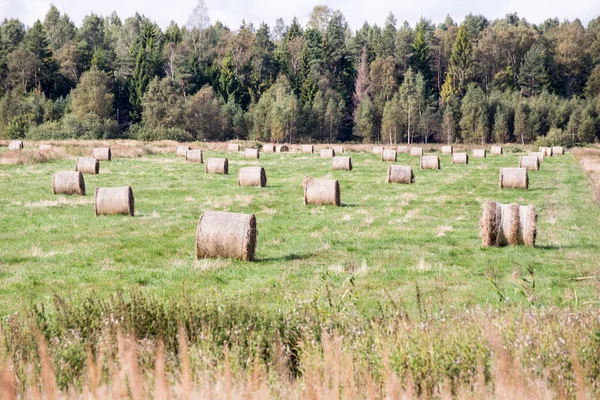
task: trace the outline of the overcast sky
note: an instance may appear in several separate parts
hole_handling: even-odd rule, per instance
[[[461,21],[467,13],[482,14],[489,19],[501,17],[510,12],[516,12],[533,23],[539,23],[550,17],[557,17],[561,20],[580,18],[584,24],[600,15],[600,0],[438,0],[397,1],[387,0],[218,0],[206,0],[211,22],[220,21],[235,30],[244,18],[257,26],[263,21],[273,26],[277,18],[283,18],[287,25],[295,15],[303,25],[307,22],[310,11],[316,5],[325,4],[334,9],[341,9],[352,29],[357,29],[366,21],[382,26],[389,11],[394,13],[399,22],[407,20],[412,26],[423,16],[435,22],[441,22],[448,13],[456,20]],[[144,14],[164,28],[172,20],[181,25],[187,23],[187,18],[198,0],[0,0],[0,19],[17,17],[30,27],[37,19],[42,19],[53,2],[61,12],[65,12],[79,25],[85,15],[92,13],[106,15],[115,10],[123,20],[137,12]]]

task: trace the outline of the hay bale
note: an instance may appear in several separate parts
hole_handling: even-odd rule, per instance
[[[397,158],[397,154],[396,150],[394,150],[384,149],[381,156],[381,160],[383,161],[387,161],[396,162]]]
[[[265,187],[267,182],[266,172],[263,167],[244,167],[240,168],[238,176],[238,186],[250,186]]]
[[[185,159],[187,162],[196,163],[203,163],[203,154],[202,150],[198,149],[196,150],[187,150],[185,155]]]
[[[493,155],[501,155],[503,154],[503,150],[502,146],[491,146],[490,154]]]
[[[304,186],[304,204],[327,205],[331,205],[340,206],[340,191],[339,182],[336,180],[321,180],[309,178],[303,182]]]
[[[409,153],[409,149],[408,146],[397,146],[397,148],[396,150],[398,154],[407,154]]]
[[[519,245],[534,246],[537,232],[536,227],[537,217],[534,205],[523,206],[516,203],[507,204],[503,204],[492,201],[489,201],[483,204],[483,212],[480,221],[480,234],[483,246],[487,247],[494,246]]]
[[[513,188],[528,189],[528,173],[526,168],[501,168],[499,177],[501,189],[506,188]]]
[[[259,159],[260,157],[259,151],[260,150],[256,149],[248,148],[250,149],[245,149],[244,156],[244,158],[249,159]]]
[[[312,145],[302,145],[301,148],[302,152],[305,153],[314,153],[314,146]]]
[[[384,150],[385,149],[381,146],[375,146],[377,147],[373,147],[373,154],[382,154]]]
[[[177,156],[186,157],[186,152],[190,150],[190,147],[188,146],[177,146],[176,150],[176,154]]]
[[[48,144],[40,144],[39,146],[39,150],[42,151],[48,151],[52,150],[52,145]]]
[[[111,152],[110,148],[94,148],[92,157],[98,160],[103,161],[111,161]]]
[[[103,215],[114,215],[118,214],[125,215],[134,216],[134,199],[132,189],[129,185],[124,187],[96,188],[95,195],[95,212],[96,216]]]
[[[23,141],[10,141],[8,145],[8,149],[11,151],[18,151],[22,150],[24,146]]]
[[[473,158],[486,158],[486,150],[484,149],[473,149]]]
[[[254,259],[257,236],[256,219],[253,214],[245,214],[228,212],[208,211],[204,211],[200,216],[197,228],[196,239],[196,258],[231,258],[246,261],[253,261]]]
[[[241,150],[241,146],[238,144],[228,144],[227,151],[230,152],[240,152]]]
[[[276,148],[276,152],[279,153],[288,152],[289,150],[288,146],[286,145],[278,145]]]
[[[333,149],[334,150],[336,154],[343,154],[344,152],[344,148],[341,146],[334,146]]]
[[[398,183],[409,184],[414,181],[414,177],[412,167],[408,166],[393,165],[389,165],[386,178],[386,183]]]
[[[335,156],[332,160],[332,169],[335,170],[346,170],[350,171],[352,170],[352,166],[351,157]]]
[[[530,157],[531,156],[534,156],[538,158],[540,165],[544,160],[544,153],[542,152],[529,152]]]
[[[98,174],[100,165],[99,160],[94,158],[82,157],[78,157],[76,160],[76,167],[75,171],[90,174]]]
[[[452,158],[452,163],[455,164],[468,164],[469,157],[467,153],[465,152],[461,152],[459,153],[453,153]]]
[[[552,147],[539,147],[539,152],[541,152],[547,157],[552,157],[553,155]]]
[[[423,148],[421,147],[412,147],[410,150],[410,155],[412,156],[416,156],[420,157],[423,156]]]
[[[207,161],[205,169],[206,169],[206,173],[211,174],[228,174],[228,159],[224,158],[209,158]]]
[[[265,153],[275,153],[276,149],[274,144],[264,144],[262,147],[262,152]]]
[[[438,156],[436,155],[431,155],[429,156],[422,156],[420,160],[420,168],[423,169],[440,169],[440,161]]]
[[[538,171],[539,169],[540,164],[539,159],[537,156],[519,156],[519,167],[527,169],[529,171]]]
[[[53,175],[52,178],[52,188],[53,194],[81,195],[85,196],[86,193],[84,180],[83,176],[81,172],[60,172]]]
[[[564,155],[564,148],[560,146],[554,146],[551,148],[553,156],[554,155]]]
[[[335,153],[334,149],[323,149],[321,150],[320,151],[320,157],[323,158],[330,158],[334,157],[336,153]]]
[[[445,145],[447,146],[442,146],[441,149],[442,154],[453,154],[453,146],[449,145]]]

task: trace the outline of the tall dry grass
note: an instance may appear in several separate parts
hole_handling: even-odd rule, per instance
[[[600,202],[600,149],[596,148],[577,148],[573,150],[573,154],[583,170],[585,171],[591,186],[593,187],[594,199],[596,202]]]

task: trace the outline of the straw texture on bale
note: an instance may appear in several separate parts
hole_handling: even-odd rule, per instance
[[[384,148],[380,146],[375,146],[377,147],[373,147],[373,154],[382,154],[384,149]]]
[[[469,157],[467,153],[465,152],[461,152],[459,153],[453,153],[452,158],[452,163],[455,164],[468,164]]]
[[[240,168],[238,176],[238,186],[250,186],[265,187],[267,183],[266,173],[263,167],[244,167]]]
[[[423,156],[423,148],[421,147],[412,147],[410,150],[410,155],[413,156],[419,156],[419,157]]]
[[[332,169],[335,170],[346,170],[350,171],[352,170],[352,166],[351,157],[338,156],[334,156],[332,160]]]
[[[321,180],[309,178],[304,180],[304,204],[325,205],[331,205],[340,206],[340,191],[339,182],[336,180]]]
[[[491,146],[490,153],[492,155],[501,155],[503,154],[503,150],[502,146]]]
[[[408,166],[390,165],[387,172],[386,183],[398,183],[409,184],[413,182],[414,178],[412,167]]]
[[[96,216],[103,215],[117,215],[115,214],[134,216],[134,199],[132,189],[129,185],[124,187],[96,188],[95,195],[95,212]]]
[[[85,196],[86,192],[85,188],[85,184],[83,176],[81,172],[60,172],[52,176],[52,188],[53,194],[81,195]]]
[[[288,152],[289,150],[288,146],[286,145],[278,145],[276,148],[276,152],[279,153]]]
[[[337,146],[333,147],[333,148],[336,154],[343,154],[344,152],[344,148],[341,146]]]
[[[262,147],[262,152],[265,153],[274,153],[275,151],[275,145],[273,144],[264,144]]]
[[[538,158],[540,165],[544,160],[544,153],[542,152],[530,152],[529,154],[530,156],[534,156]]]
[[[314,153],[314,146],[312,145],[302,145],[301,148],[302,152],[305,153]]]
[[[8,146],[8,149],[12,151],[13,150],[22,150],[23,148],[23,141],[11,141]]]
[[[196,163],[203,163],[203,154],[202,150],[198,149],[196,150],[190,150],[186,151],[185,158],[187,162]]]
[[[523,206],[516,203],[507,204],[503,204],[493,201],[489,201],[483,204],[483,212],[480,221],[480,235],[482,239],[482,244],[487,247],[494,246],[519,245],[534,246],[537,232],[536,227],[537,217],[535,207],[532,205]]]
[[[529,171],[538,171],[539,169],[540,164],[539,159],[537,156],[532,155],[530,156],[519,156],[519,167],[521,168],[525,168]]]
[[[244,158],[251,159],[259,159],[260,157],[259,150],[257,149],[253,149],[249,148],[251,149],[245,149],[244,156]]]
[[[188,150],[190,150],[190,147],[188,146],[177,146],[176,153],[177,156],[185,157]]]
[[[528,173],[526,168],[500,168],[500,188],[515,188],[528,189]]]
[[[40,144],[39,146],[39,150],[42,151],[47,151],[52,150],[52,145],[48,144]]]
[[[420,160],[420,168],[423,169],[440,169],[440,161],[438,156],[434,155],[429,155],[431,156],[422,156]]]
[[[397,154],[396,150],[392,150],[386,149],[382,151],[381,160],[384,161],[388,161],[395,162],[397,159]]]
[[[228,144],[227,151],[230,152],[238,152],[242,149],[241,148],[239,144]]]
[[[539,152],[541,152],[547,157],[552,157],[553,155],[552,147],[539,147]]]
[[[99,160],[94,158],[82,157],[78,157],[76,160],[76,166],[75,171],[90,174],[98,174],[100,165]]]
[[[228,258],[237,259],[245,261],[253,261],[254,259],[257,238],[256,219],[253,214],[246,214],[226,212],[210,211],[204,211],[200,216],[197,228],[196,239],[196,258]]]
[[[450,145],[446,145],[448,146],[442,146],[441,149],[442,154],[453,154],[453,147]]]
[[[397,153],[402,154],[407,154],[409,153],[409,149],[408,146],[397,146]]]
[[[92,157],[98,160],[103,161],[111,161],[112,157],[111,156],[111,152],[110,148],[94,148]]]
[[[320,149],[320,154],[321,158],[330,158],[335,157],[335,153],[334,149],[322,149],[321,151]]]
[[[228,174],[228,159],[224,158],[208,158],[206,165],[206,173],[213,174]]]
[[[553,145],[552,150],[553,155],[564,155],[564,148],[560,146],[554,146]]]
[[[473,149],[473,158],[486,158],[486,150],[484,149]]]

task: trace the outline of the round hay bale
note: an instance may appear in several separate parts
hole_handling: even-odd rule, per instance
[[[397,150],[396,148],[398,154],[408,154],[409,152],[408,146],[397,146]]]
[[[335,157],[335,153],[334,149],[324,149],[320,150],[320,157],[323,158],[330,158]]]
[[[129,185],[124,187],[96,188],[95,195],[95,212],[96,216],[105,215],[114,215],[118,214],[125,215],[134,216],[134,199],[132,189]]]
[[[414,177],[412,167],[408,166],[393,165],[389,165],[386,179],[386,183],[398,183],[409,184],[414,181]]]
[[[92,157],[98,160],[103,161],[111,161],[111,152],[110,148],[94,148]]]
[[[76,160],[76,166],[75,171],[90,174],[99,174],[100,161],[94,158],[82,157],[78,157]]]
[[[52,188],[53,194],[81,195],[85,196],[86,192],[85,188],[85,184],[83,176],[81,172],[60,172],[53,175],[52,178]]]
[[[240,168],[238,176],[238,186],[250,186],[265,187],[267,183],[266,173],[263,167],[244,167]]]
[[[241,150],[241,146],[238,144],[228,144],[227,151],[230,152],[240,152]]]
[[[438,156],[436,155],[430,155],[428,156],[422,156],[420,160],[420,168],[423,169],[440,169],[440,161]]]
[[[336,180],[321,180],[308,178],[304,182],[304,204],[325,205],[331,205],[340,206],[340,191],[339,182]]]
[[[553,146],[552,149],[552,154],[555,155],[564,155],[564,148],[560,146]]]
[[[423,148],[421,147],[412,147],[410,150],[410,155],[412,156],[416,156],[420,157],[423,156]]]
[[[18,151],[22,150],[24,146],[23,141],[10,141],[8,145],[8,149],[11,151]]]
[[[312,145],[302,145],[301,148],[302,152],[305,153],[314,153],[314,146]]]
[[[442,146],[441,149],[442,154],[453,154],[453,147],[450,145],[445,145],[447,146]]]
[[[484,149],[473,149],[473,158],[486,158],[486,150]]]
[[[177,146],[176,153],[177,156],[185,157],[186,156],[186,152],[190,150],[190,147],[188,146]]]
[[[224,158],[208,158],[206,165],[206,173],[213,174],[228,174],[228,159]]]
[[[48,151],[52,150],[52,145],[48,144],[40,144],[39,146],[39,150],[42,151]]]
[[[337,156],[336,156],[332,158],[332,169],[335,170],[346,170],[350,171],[352,170],[352,166],[351,157]]]
[[[397,158],[397,154],[396,150],[394,150],[384,149],[381,156],[381,160],[384,161],[396,162]]]
[[[208,211],[204,211],[200,216],[197,228],[196,239],[196,258],[231,258],[246,261],[253,261],[254,259],[257,236],[256,219],[253,214],[245,214],[228,212]]]
[[[373,154],[382,154],[384,149],[382,146],[375,146],[377,147],[373,147]]]
[[[467,153],[465,152],[461,152],[459,153],[453,153],[452,156],[452,163],[455,164],[468,164],[469,157]]]
[[[276,152],[279,153],[288,152],[289,150],[288,146],[286,145],[278,145],[276,148]]]
[[[544,153],[542,152],[529,152],[530,157],[531,156],[534,156],[538,158],[540,165],[544,160]]]
[[[507,204],[503,204],[493,201],[489,201],[483,204],[483,212],[480,221],[480,235],[482,239],[482,245],[486,247],[495,246],[517,245],[534,246],[537,232],[536,227],[537,217],[535,207],[532,205],[523,206],[516,203]]]
[[[528,173],[526,168],[500,168],[500,188],[513,188],[528,189]]]
[[[260,150],[256,149],[248,148],[250,149],[245,149],[244,154],[244,158],[249,159],[259,159],[260,157],[259,151]]]
[[[493,155],[501,155],[503,154],[503,150],[502,146],[491,146],[490,154]]]
[[[551,147],[539,147],[539,152],[543,153],[544,156],[548,157],[552,157],[553,155],[553,148]]]
[[[521,168],[525,168],[529,171],[538,171],[540,166],[539,158],[536,156],[531,155],[533,156],[519,156],[519,167]]]
[[[265,153],[274,153],[276,149],[274,144],[264,144],[262,147],[262,152]]]
[[[343,154],[344,152],[344,148],[341,146],[334,146],[333,149],[334,150],[336,154]]]
[[[203,154],[202,150],[198,149],[196,150],[187,150],[185,154],[185,159],[187,162],[196,163],[203,163]]]

